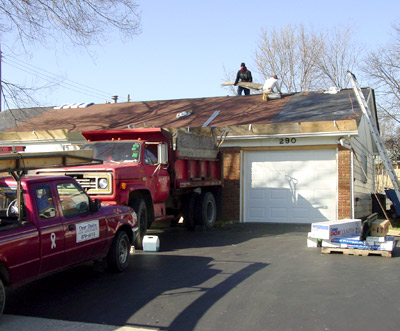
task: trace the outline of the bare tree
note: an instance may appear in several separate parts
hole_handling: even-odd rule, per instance
[[[263,30],[259,42],[255,57],[257,67],[262,76],[266,78],[273,74],[277,74],[281,80],[282,88],[288,92],[297,92],[302,91],[317,90],[322,88],[326,89],[333,85],[340,88],[344,88],[347,82],[346,77],[347,70],[352,70],[356,62],[360,52],[358,47],[352,43],[351,28],[337,29],[332,32],[328,31],[324,32],[316,32],[302,25],[295,26],[289,25],[279,30]]]
[[[375,90],[382,137],[385,141],[385,145],[393,159],[400,160],[400,148],[399,135],[400,131],[399,127],[400,119],[400,24],[398,23],[393,26],[393,35],[387,44],[369,52],[365,57],[361,68],[363,73]]]
[[[36,99],[37,95],[44,91],[50,91],[59,85],[55,82],[43,84],[39,84],[33,81],[29,86],[27,85],[16,84],[2,79],[1,93],[5,103],[8,109],[12,108],[10,102],[14,108],[35,107],[39,107],[40,103]]]
[[[323,49],[321,55],[318,59],[317,64],[323,82],[323,86],[327,88],[332,85],[340,89],[347,88],[349,81],[347,75],[348,70],[353,71],[358,65],[358,61],[361,55],[362,49],[353,39],[354,29],[349,27],[344,27],[340,28],[336,28],[330,32],[326,32],[322,35]]]
[[[141,13],[138,6],[134,0],[0,0],[0,37],[10,36],[18,43],[27,53],[27,44],[47,43],[52,40],[58,42],[86,48],[91,45],[100,43],[117,31],[121,37],[131,37],[141,32]],[[6,95],[12,105],[19,107],[39,104],[32,95],[45,88],[54,87],[56,82],[39,86],[26,86],[2,79],[0,89],[1,94],[7,103]],[[16,53],[14,47],[7,46],[8,53]]]
[[[394,35],[387,45],[376,50],[369,52],[364,61],[362,69],[364,73],[376,90],[378,101],[382,110],[398,121],[400,114],[400,24],[393,25]]]
[[[281,82],[282,88],[288,92],[292,92],[308,90],[312,88],[318,74],[315,66],[315,62],[318,57],[323,45],[318,40],[315,35],[308,33],[303,25],[295,26],[289,25],[279,30],[263,30],[259,42],[255,57],[256,66],[263,77],[266,78],[274,74],[278,75]]]
[[[224,73],[224,77],[223,82],[234,82],[236,78],[236,73],[232,71],[228,72],[224,65],[223,67]],[[236,87],[233,85],[229,85],[224,88],[227,88],[230,95],[237,95]]]
[[[4,34],[13,31],[17,32],[17,37],[22,44],[26,42],[43,42],[51,38],[67,37],[72,44],[84,46],[99,42],[115,30],[128,37],[140,33],[140,15],[139,8],[135,1],[129,0],[0,0],[0,33]]]

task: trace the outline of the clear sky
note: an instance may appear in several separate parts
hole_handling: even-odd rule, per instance
[[[142,34],[124,42],[117,34],[113,40],[86,50],[63,45],[29,46],[31,56],[23,55],[6,59],[8,54],[8,39],[3,38],[2,45],[5,61],[2,65],[3,79],[11,82],[44,84],[43,74],[47,76],[57,75],[68,79],[60,86],[45,94],[37,92],[36,97],[45,105],[60,105],[65,103],[86,102],[103,103],[113,95],[118,95],[121,102],[126,100],[129,93],[132,101],[143,101],[222,96],[230,94],[228,90],[220,86],[225,77],[225,72],[236,73],[243,61],[253,73],[253,81],[263,83],[262,79],[257,73],[254,63],[254,55],[263,28],[280,28],[290,24],[302,24],[318,29],[329,29],[340,26],[354,26],[356,40],[368,49],[373,49],[387,42],[392,32],[392,24],[400,21],[400,0],[352,0],[319,1],[309,0],[264,1],[210,0],[195,1],[181,0],[138,0],[142,11]],[[77,86],[76,82],[88,87]]]

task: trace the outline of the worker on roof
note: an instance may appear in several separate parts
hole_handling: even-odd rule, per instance
[[[273,75],[265,81],[263,88],[263,100],[274,99],[282,98],[281,97],[281,91],[278,84],[278,79],[277,75]]]
[[[252,82],[252,75],[250,71],[246,68],[245,63],[241,63],[241,68],[237,73],[236,79],[234,84],[235,86],[240,82]],[[245,95],[250,95],[250,89],[239,86],[238,85],[237,93],[240,97],[243,91]]]

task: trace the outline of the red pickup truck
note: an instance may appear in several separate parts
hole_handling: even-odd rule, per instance
[[[5,305],[5,286],[16,286],[29,281],[86,261],[106,261],[111,269],[118,271],[123,271],[128,267],[131,244],[135,241],[138,230],[136,214],[131,208],[124,206],[100,206],[99,200],[92,200],[73,178],[64,176],[23,176],[17,181],[10,177],[0,177],[0,315]]]

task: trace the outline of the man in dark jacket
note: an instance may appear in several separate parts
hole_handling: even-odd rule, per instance
[[[241,63],[241,69],[237,72],[237,76],[234,84],[235,86],[239,83],[237,82],[252,82],[252,76],[250,71],[246,69],[245,63]],[[243,91],[245,95],[250,95],[250,89],[245,88],[240,86],[238,86],[237,93],[240,96],[242,94],[242,90]]]

